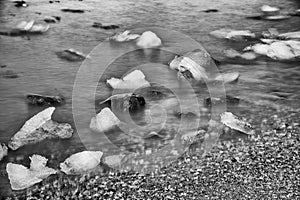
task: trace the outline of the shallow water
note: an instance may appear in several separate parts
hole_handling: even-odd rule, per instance
[[[300,71],[299,62],[277,62],[262,58],[257,61],[245,62],[240,63],[224,58],[223,50],[230,48],[240,50],[252,42],[238,42],[221,40],[210,36],[209,32],[222,28],[246,29],[259,33],[272,27],[277,28],[279,32],[296,31],[300,24],[300,17],[295,17],[282,21],[258,21],[245,19],[245,15],[254,15],[259,13],[258,8],[263,4],[278,6],[285,12],[291,12],[300,7],[297,1],[266,0],[262,1],[240,1],[236,0],[224,1],[217,0],[211,1],[191,1],[185,2],[177,0],[135,1],[125,0],[99,1],[95,0],[75,1],[63,1],[51,4],[45,1],[32,0],[27,8],[17,8],[9,1],[0,1],[0,29],[8,29],[23,20],[31,20],[42,21],[45,16],[61,16],[61,22],[50,25],[50,30],[46,34],[27,37],[14,37],[0,36],[0,64],[19,73],[20,77],[16,79],[8,79],[0,78],[0,142],[7,143],[13,134],[17,132],[27,119],[43,109],[42,107],[28,106],[24,96],[29,93],[53,94],[62,93],[66,98],[66,104],[58,107],[55,112],[53,118],[59,122],[68,122],[74,126],[72,111],[72,92],[76,74],[81,64],[80,62],[68,62],[57,57],[55,52],[69,48],[73,48],[87,54],[108,37],[114,33],[122,30],[143,27],[159,27],[182,32],[197,41],[218,60],[226,60],[220,67],[221,72],[239,71],[241,75],[238,83],[226,85],[226,93],[243,99],[239,106],[229,108],[237,113],[248,115],[259,114],[257,109],[253,109],[254,105],[261,102],[270,106],[286,106],[292,108],[299,108],[299,89]],[[88,132],[86,137],[80,137],[76,134],[68,141],[55,140],[47,141],[34,145],[29,145],[9,154],[1,163],[3,183],[0,187],[3,191],[8,190],[7,177],[4,171],[6,162],[28,163],[28,156],[35,153],[47,156],[52,159],[49,164],[55,166],[55,162],[62,160],[72,153],[83,149],[82,139],[86,146],[92,149],[103,148],[109,150],[111,143],[104,143],[105,139]],[[107,77],[120,77],[140,64],[151,62],[166,64],[175,55],[169,52],[153,50],[149,52],[135,51],[115,61],[105,73],[98,85],[96,99],[100,101],[109,97],[112,91],[104,82]],[[145,76],[157,83],[157,78],[171,90],[185,91],[190,94],[177,80],[176,73],[166,68],[162,70],[152,66],[144,66]],[[151,109],[154,123],[146,129],[152,130],[162,123],[161,119],[164,114],[158,106],[164,103],[163,99],[156,99],[149,95],[146,109]],[[162,37],[166,37],[163,41],[164,45],[180,45],[187,51],[194,47],[190,44],[182,44],[177,41],[181,38],[168,37],[168,33],[156,33]],[[122,28],[111,31],[96,29],[91,26],[94,22],[120,24]],[[167,123],[169,132],[178,129],[179,119],[168,114]],[[205,85],[197,85],[195,92],[200,103],[208,94]],[[60,12],[61,7],[79,7],[89,10],[82,14]],[[216,13],[205,13],[200,11],[210,8],[215,8],[221,11]],[[281,92],[288,93],[284,99],[277,96],[273,92]],[[136,121],[142,124],[146,122],[142,117],[138,116]],[[175,97],[169,91],[165,99]],[[88,122],[92,116],[81,116]],[[207,123],[203,118],[202,125]],[[96,106],[98,110],[102,107]]]

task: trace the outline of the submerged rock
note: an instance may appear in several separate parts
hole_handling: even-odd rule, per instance
[[[10,70],[0,70],[0,77],[11,79],[18,78],[19,77],[18,73],[14,72],[16,71]]]
[[[145,76],[143,72],[139,70],[134,70],[121,79],[115,78],[114,78],[109,79],[105,82],[114,89],[130,89],[134,90],[143,87],[149,87],[150,85],[150,84],[145,78]]]
[[[60,10],[64,12],[79,13],[83,13],[86,11],[82,9],[65,8],[63,8]]]
[[[14,4],[15,2],[15,7],[28,7],[28,5],[25,1],[21,0],[16,0],[18,1],[13,1]]]
[[[207,10],[203,10],[202,12],[211,13],[219,12],[219,10],[217,9],[205,9]]]
[[[221,117],[221,122],[225,125],[232,129],[239,131],[246,134],[250,135],[254,134],[254,131],[252,126],[248,123],[240,119],[236,116],[234,115],[230,112],[225,112],[220,115]]]
[[[21,165],[12,163],[8,163],[6,166],[6,170],[8,174],[8,178],[9,178],[12,190],[22,190],[30,187],[37,183],[41,182],[44,179],[53,174],[57,174],[57,171],[51,168],[47,167],[46,168],[47,159],[39,155],[33,155],[30,159],[31,161],[29,170],[26,166]]]
[[[208,97],[204,99],[204,105],[207,106],[211,106],[213,104],[219,104],[227,102],[226,103],[228,104],[235,105],[239,103],[240,99],[236,97],[234,97],[230,95],[226,95],[225,99],[223,98],[214,98]]]
[[[103,132],[108,131],[114,128],[120,124],[120,121],[115,115],[109,108],[103,108],[96,116],[91,119],[90,125],[90,129],[97,132]]]
[[[55,23],[59,21],[60,21],[60,17],[48,16],[44,18],[44,21],[47,23]]]
[[[63,138],[61,139],[69,138],[72,136],[73,130],[69,124],[65,123],[58,123],[51,120],[51,117],[55,109],[54,107],[50,107],[37,114],[31,118],[27,121],[25,123],[21,129],[11,138],[11,140],[8,145],[12,150],[15,150],[25,145],[29,144],[33,144],[41,141],[45,139],[54,138]]]
[[[297,9],[297,10],[289,15],[294,16],[298,16],[299,18],[300,14],[300,9]]]
[[[7,146],[5,144],[1,144],[0,142],[0,162],[3,158],[3,157],[7,156],[8,150]]]
[[[154,33],[150,31],[146,31],[144,32],[143,32],[141,36],[137,39],[137,44],[136,42],[137,46],[138,46],[142,48],[152,48],[160,46],[162,43],[161,39]]]
[[[134,40],[140,37],[140,35],[136,34],[130,34],[130,32],[131,31],[127,30],[123,32],[115,35],[109,38],[110,40],[118,42],[124,42]]]
[[[238,40],[238,41],[251,38],[255,38],[255,34],[248,30],[241,30],[223,29],[219,29],[221,30],[217,30],[210,32],[210,36],[211,35],[217,38],[225,38],[231,40]]]
[[[81,52],[75,50],[71,48],[69,49],[67,49],[63,51],[57,52],[56,51],[56,55],[62,59],[64,59],[70,61],[74,61],[74,62],[78,61],[82,61],[87,58],[89,58],[89,57]]]
[[[115,109],[133,112],[135,112],[139,110],[145,106],[146,102],[144,98],[140,95],[139,95],[132,93],[127,93],[123,94],[117,94],[112,96],[105,100],[99,103],[101,104],[105,103],[109,103]]]
[[[99,165],[103,154],[103,152],[99,151],[83,151],[72,155],[68,158],[62,163],[60,165],[61,171],[67,174],[78,174],[87,172],[93,169]]]
[[[100,28],[106,30],[108,30],[120,28],[118,25],[110,24],[103,24],[99,22],[93,22],[95,23],[91,26],[95,28]]]
[[[154,131],[153,131],[146,133],[143,137],[143,139],[158,138],[162,139],[167,137],[168,136],[160,133],[162,132],[158,132],[158,133]]]
[[[28,94],[26,97],[30,104],[37,105],[53,105],[60,104],[64,103],[65,100],[64,97],[60,96],[51,96],[35,94]]]
[[[61,19],[61,17],[59,16],[51,16],[58,21],[62,20]]]

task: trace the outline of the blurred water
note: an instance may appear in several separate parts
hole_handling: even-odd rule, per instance
[[[7,143],[13,134],[17,132],[27,119],[44,108],[29,106],[24,98],[27,93],[38,93],[47,94],[59,92],[65,96],[67,103],[57,108],[53,117],[57,122],[66,122],[73,124],[71,99],[74,80],[81,63],[64,61],[56,56],[55,52],[69,48],[77,49],[87,54],[97,45],[115,32],[138,27],[149,27],[157,26],[182,32],[199,42],[218,60],[224,60],[223,50],[230,48],[240,50],[252,42],[234,42],[217,39],[210,36],[209,32],[222,28],[245,29],[258,33],[272,27],[277,28],[280,32],[295,31],[300,27],[300,17],[293,17],[284,21],[258,21],[245,19],[245,15],[254,15],[259,13],[259,7],[263,4],[276,5],[286,12],[291,12],[300,7],[296,1],[266,0],[262,1],[254,0],[237,0],[223,1],[219,0],[207,1],[191,0],[186,2],[178,0],[159,0],[151,1],[115,0],[107,1],[87,0],[83,1],[63,0],[59,3],[50,4],[46,1],[31,0],[28,8],[17,8],[9,1],[0,1],[0,29],[7,29],[14,26],[20,21],[34,19],[41,22],[45,16],[61,16],[61,23],[52,24],[47,34],[28,37],[0,37],[0,64],[19,73],[20,77],[16,79],[8,79],[0,78],[0,142]],[[282,105],[294,108],[299,108],[300,103],[299,99],[300,95],[299,90],[300,70],[299,63],[294,62],[286,63],[260,59],[256,62],[242,63],[229,63],[220,67],[223,72],[239,71],[241,76],[237,84],[226,85],[226,92],[231,95],[236,96],[251,103],[241,105],[235,108],[236,112],[258,114],[258,110],[252,109],[252,104],[265,100],[278,105]],[[1,163],[1,169],[4,174],[5,163],[9,161],[24,163],[28,162],[27,156],[36,153],[48,156],[54,155],[50,165],[67,157],[70,153],[78,151],[83,148],[78,135],[74,133],[74,137],[66,141],[57,140],[47,141],[34,145],[27,146],[9,154]],[[152,52],[150,56],[141,56],[141,52],[134,52],[126,58],[119,59],[110,68],[101,80],[114,76],[119,77],[141,62],[160,62],[166,64],[172,57],[172,53],[162,52]],[[154,68],[148,67],[147,72],[150,77],[159,77],[171,85],[176,84],[170,74],[175,73],[168,70],[164,74]],[[114,31],[107,31],[91,27],[94,22],[120,24],[121,28]],[[108,97],[111,91],[104,83],[100,81],[96,96],[99,101]],[[59,10],[63,7],[75,7],[89,10],[83,14],[69,13],[64,13]],[[208,94],[205,86],[199,86],[196,92],[201,101]],[[178,119],[170,118],[168,123],[171,127],[169,131],[177,128]],[[288,98],[283,99],[275,96],[274,92],[289,92]],[[156,104],[163,104],[162,100],[149,99],[148,108]],[[211,8],[220,9],[218,13],[205,13],[200,11]],[[7,187],[7,179],[5,174],[1,180],[5,179],[2,189]],[[86,143],[93,142],[94,138],[87,138]],[[175,42],[180,38],[170,38],[170,42]],[[101,144],[103,148],[109,148],[109,144]],[[159,120],[161,112],[155,115]],[[16,159],[22,155],[25,159]],[[184,48],[189,49],[188,43]],[[171,93],[168,97],[172,97]]]

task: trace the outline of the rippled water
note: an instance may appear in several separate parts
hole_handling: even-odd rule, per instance
[[[259,13],[258,8],[263,4],[278,6],[285,12],[291,12],[300,7],[296,1],[267,0],[261,1],[256,0],[248,1],[233,0],[227,1],[190,1],[186,2],[177,0],[135,1],[125,0],[119,1],[115,0],[109,1],[86,0],[82,1],[63,0],[59,3],[50,4],[46,1],[33,0],[29,2],[29,8],[17,8],[9,1],[0,1],[0,29],[8,29],[16,25],[19,21],[33,19],[42,21],[45,16],[61,16],[61,22],[54,24],[50,24],[50,30],[46,34],[27,37],[0,37],[0,64],[19,73],[20,77],[16,79],[8,79],[0,78],[0,142],[7,143],[12,136],[24,123],[28,118],[44,108],[29,106],[24,97],[29,93],[55,94],[60,93],[66,97],[66,104],[57,108],[53,117],[57,122],[67,122],[73,125],[72,108],[72,91],[75,77],[81,63],[65,61],[57,57],[55,52],[69,48],[77,49],[87,54],[98,44],[114,33],[122,30],[140,27],[159,27],[178,31],[189,36],[202,44],[205,49],[210,52],[213,57],[224,62],[220,67],[222,72],[236,71],[240,72],[241,76],[238,83],[226,85],[226,93],[238,97],[243,100],[239,106],[231,109],[239,113],[259,114],[259,110],[251,109],[253,105],[260,103],[269,106],[287,106],[291,108],[299,108],[300,103],[299,99],[300,95],[299,90],[300,71],[299,62],[277,62],[266,59],[248,62],[239,62],[226,59],[223,55],[223,50],[230,48],[240,50],[252,42],[236,42],[217,39],[210,36],[209,32],[222,28],[245,29],[258,33],[272,27],[277,29],[281,32],[296,31],[300,24],[300,17],[295,17],[282,21],[258,21],[245,19],[245,15],[254,15]],[[65,158],[73,152],[78,151],[84,147],[76,133],[74,137],[66,141],[51,140],[34,145],[27,146],[9,154],[1,163],[2,173],[7,161],[26,163],[28,155],[35,153],[45,155],[51,158],[50,165]],[[166,64],[172,57],[173,53],[153,51],[149,53],[138,51],[116,61],[102,78],[98,86],[96,98],[100,101],[110,96],[111,90],[105,85],[104,80],[109,77],[120,77],[138,64],[149,62],[159,62]],[[158,77],[166,84],[180,89],[174,72],[167,69],[163,71],[151,66],[146,66],[147,77]],[[120,24],[121,28],[114,31],[107,31],[91,27],[94,22]],[[64,13],[59,10],[63,7],[77,7],[89,10],[83,14],[69,13]],[[205,85],[199,85],[196,93],[200,101],[208,95]],[[166,39],[162,41],[168,45],[177,44],[181,38],[168,38],[168,33],[161,33]],[[148,109],[155,105],[163,105],[163,99],[149,99]],[[169,131],[177,128],[178,119],[170,117],[168,123],[172,127]],[[159,121],[161,113],[159,108],[152,108],[155,118]],[[93,146],[94,137],[88,137],[83,139],[92,148],[97,148]],[[221,11],[216,13],[205,13],[200,11],[210,8],[215,8]],[[287,93],[284,98],[276,96],[274,92],[282,92]],[[5,174],[2,179],[4,189],[7,185],[7,178]],[[102,144],[101,138],[98,138],[103,148],[109,148],[109,144]],[[185,50],[193,47],[188,44],[183,44]],[[90,121],[90,116],[82,116],[86,121]],[[173,97],[170,92],[169,98]]]

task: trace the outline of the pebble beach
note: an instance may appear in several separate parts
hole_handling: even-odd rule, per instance
[[[0,3],[0,199],[121,199],[196,199],[300,199],[300,96],[299,89],[300,17],[299,2],[292,0],[282,2],[278,0],[252,1],[241,2],[237,0],[209,2],[201,1],[182,2],[177,0],[155,1],[151,2],[126,0],[99,1],[95,0],[15,1],[6,0]],[[118,163],[125,156],[126,164],[131,170],[123,171],[109,165],[110,157],[117,158],[110,161]],[[159,169],[150,170],[149,160],[155,166],[164,166]],[[137,172],[146,166],[146,173]],[[92,151],[97,159],[91,158]],[[119,114],[117,108],[125,112]]]
[[[300,196],[299,188],[300,182],[299,143],[300,139],[299,132],[300,128],[299,123],[299,111],[282,110],[279,112],[273,112],[276,110],[269,110],[265,114],[260,117],[255,119],[256,134],[246,139],[225,140],[221,138],[212,151],[203,157],[192,151],[155,173],[143,174],[132,172],[120,172],[113,170],[105,170],[100,173],[91,173],[80,176],[69,177],[62,174],[45,181],[22,193],[15,193],[12,197],[6,199],[14,199],[21,196],[21,199],[298,199]]]

